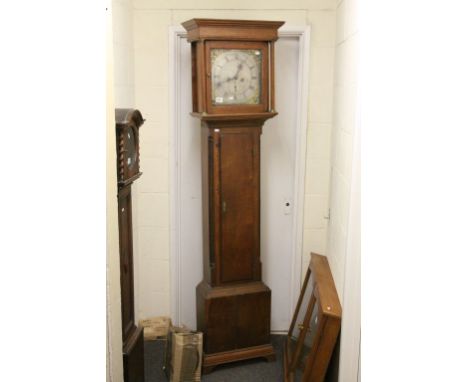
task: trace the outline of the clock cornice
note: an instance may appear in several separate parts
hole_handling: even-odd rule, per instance
[[[195,18],[182,23],[183,27],[187,30],[188,34],[187,38],[189,42],[204,40],[225,40],[252,41],[276,41],[278,38],[277,30],[285,23],[281,21],[243,20]]]
[[[229,121],[250,121],[255,120],[264,122],[265,121],[276,116],[278,113],[274,111],[270,112],[258,113],[244,113],[222,114],[215,114],[201,113],[195,112],[189,113],[194,117],[198,118],[204,122],[218,122],[225,123]]]

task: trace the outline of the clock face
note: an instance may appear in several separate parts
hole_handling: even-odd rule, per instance
[[[137,157],[136,142],[134,132],[132,128],[128,128],[124,133],[124,141],[125,159],[124,157],[125,165],[131,170],[136,165]]]
[[[261,96],[261,78],[262,54],[261,50],[253,49],[211,49],[211,63],[212,105],[225,105],[244,104],[259,105]]]

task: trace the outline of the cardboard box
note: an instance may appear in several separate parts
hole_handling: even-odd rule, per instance
[[[202,332],[191,331],[184,327],[171,327],[167,339],[165,369],[166,374],[170,382],[199,382],[201,379],[201,371],[203,350],[202,349]]]
[[[144,327],[144,340],[150,340],[163,339],[167,338],[168,333],[171,326],[171,319],[168,317],[162,316],[160,317],[156,317],[147,319],[143,319],[139,321],[140,326]]]

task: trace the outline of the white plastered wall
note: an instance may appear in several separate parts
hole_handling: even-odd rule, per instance
[[[139,181],[135,205],[136,215],[134,220],[137,246],[135,253],[139,264],[135,274],[138,284],[139,318],[170,314],[170,265],[169,170],[169,75],[168,60],[169,54],[168,37],[169,27],[195,17],[277,20],[285,21],[290,25],[311,25],[311,46],[309,76],[309,113],[308,117],[303,246],[303,270],[308,263],[310,251],[326,254],[329,183],[330,155],[330,140],[332,123],[333,82],[335,46],[335,0],[294,0],[286,2],[277,0],[239,1],[190,0],[170,1],[134,0],[133,5],[135,107],[141,110],[146,121],[141,130],[141,164],[144,175]]]
[[[334,91],[334,119],[332,135],[330,202],[330,216],[327,254],[340,300],[343,301],[344,282],[349,215],[353,156],[353,144],[356,122],[357,78],[357,45],[358,35],[356,19],[357,15],[356,8],[356,0],[342,0],[338,2],[337,12],[336,35],[336,53]]]
[[[106,72],[106,91],[107,95],[106,126],[106,251],[106,332],[106,369],[107,373],[106,378],[107,382],[123,382],[121,322],[120,283],[119,245],[117,203],[117,178],[115,168],[116,157],[115,146],[114,88],[114,82],[112,16],[112,6],[109,1],[107,8]]]
[[[135,92],[134,79],[134,59],[133,36],[133,7],[132,0],[112,0],[113,40],[114,74],[114,102],[116,108],[130,108],[134,107],[134,96]]]
[[[334,88],[334,120],[332,134],[331,178],[330,187],[330,216],[327,254],[335,283],[343,309],[340,350],[339,382],[358,381],[360,377],[359,369],[360,351],[360,210],[360,129],[357,104],[358,100],[358,55],[357,0],[340,0],[337,5],[335,79]]]

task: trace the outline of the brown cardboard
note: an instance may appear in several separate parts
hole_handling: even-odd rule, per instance
[[[199,382],[201,379],[202,354],[202,333],[198,332],[190,331],[186,328],[182,327],[171,327],[168,337],[166,351],[165,373],[171,382]]]
[[[171,326],[171,319],[168,317],[162,316],[160,317],[155,317],[147,319],[143,319],[139,321],[140,326],[144,327],[144,339],[147,340],[165,339],[168,335],[169,329]]]

